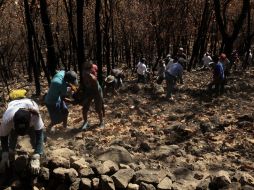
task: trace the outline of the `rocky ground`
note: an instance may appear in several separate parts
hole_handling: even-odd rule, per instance
[[[82,124],[82,108],[78,106],[70,106],[69,129],[64,129],[58,125],[55,134],[47,134],[47,140],[45,144],[45,154],[42,160],[42,167],[39,177],[31,176],[27,167],[29,159],[25,152],[32,152],[28,137],[19,140],[16,158],[9,172],[0,178],[1,189],[34,189],[81,190],[92,189],[111,190],[118,189],[139,190],[167,189],[180,190],[195,189],[199,190],[214,189],[254,189],[254,125],[254,68],[246,73],[234,73],[229,77],[225,95],[217,97],[206,92],[206,85],[210,79],[210,73],[206,71],[194,71],[190,73],[185,73],[183,86],[179,86],[172,103],[164,99],[164,84],[160,86],[151,82],[145,85],[139,85],[129,76],[127,81],[117,96],[109,94],[105,99],[106,115],[105,119],[106,127],[102,129],[97,128],[98,118],[92,108],[88,119],[93,126],[88,130],[83,132],[78,129]],[[41,104],[41,113],[47,126],[48,116],[46,107]]]

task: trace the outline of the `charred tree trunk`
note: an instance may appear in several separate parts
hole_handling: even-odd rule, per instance
[[[78,67],[79,71],[81,77],[82,75],[82,68],[85,61],[84,46],[84,41],[83,36],[84,38],[83,25],[83,18],[84,8],[84,0],[78,0],[76,1],[77,7],[77,49],[78,47],[77,52]]]
[[[208,22],[210,15],[211,17],[210,4],[209,0],[206,0],[205,3],[200,26],[198,30],[198,34],[193,46],[192,54],[188,67],[188,69],[186,70],[190,71],[191,69],[192,68],[196,66],[197,61],[199,61],[199,56],[201,52],[201,49],[204,45],[206,37],[207,32],[209,27],[209,22],[208,24],[207,20]]]
[[[45,36],[47,47],[47,56],[48,66],[50,74],[53,77],[55,75],[57,64],[57,59],[55,50],[54,45],[54,41],[52,33],[52,30],[50,24],[50,19],[48,13],[47,7],[47,3],[46,0],[40,0],[40,5],[41,19],[43,24]]]
[[[27,32],[28,54],[29,62],[29,66],[32,66],[34,75],[36,90],[36,95],[40,95],[41,90],[40,85],[38,69],[38,66],[35,60],[34,51],[33,42],[33,38],[31,26],[31,22],[32,22],[30,13],[29,9],[29,5],[27,0],[24,0],[25,15],[26,21]]]
[[[250,6],[250,0],[242,0],[242,8],[240,13],[237,19],[234,23],[233,30],[232,34],[230,35],[227,30],[227,21],[225,17],[226,16],[222,17],[221,12],[221,1],[219,0],[214,0],[214,7],[216,18],[217,23],[222,37],[222,50],[229,58],[233,50],[233,46],[235,41],[237,38],[239,33],[242,28]],[[225,12],[225,7],[224,10]]]
[[[95,19],[96,35],[96,41],[97,39],[96,48],[96,57],[98,68],[98,80],[101,86],[103,81],[102,70],[102,42],[101,37],[100,20],[101,4],[101,0],[96,0],[95,15]]]

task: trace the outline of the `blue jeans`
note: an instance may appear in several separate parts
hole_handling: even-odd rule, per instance
[[[176,77],[175,77],[167,72],[166,71],[165,76],[167,87],[167,93],[166,97],[169,98],[172,96],[173,90],[176,83]]]

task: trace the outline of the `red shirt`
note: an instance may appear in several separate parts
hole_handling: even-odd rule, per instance
[[[90,72],[92,74],[97,78],[98,68],[96,64],[93,64]]]

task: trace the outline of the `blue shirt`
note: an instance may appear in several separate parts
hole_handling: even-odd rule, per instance
[[[67,93],[67,90],[68,84],[64,81],[65,71],[59,71],[53,78],[51,81],[50,87],[48,92],[45,98],[45,103],[49,105],[56,104],[63,95],[64,97]]]
[[[177,78],[182,78],[183,70],[183,68],[181,64],[179,63],[172,63],[174,64],[170,65],[166,72],[167,72],[171,75]]]

